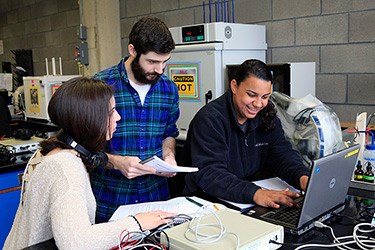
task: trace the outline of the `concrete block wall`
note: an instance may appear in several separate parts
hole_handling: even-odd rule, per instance
[[[317,75],[316,82],[316,94],[319,99],[331,107],[338,115],[341,122],[354,122],[356,114],[365,111],[371,114],[375,112],[375,30],[373,26],[375,19],[375,1],[370,0],[233,0],[235,23],[261,24],[266,26],[268,47],[267,54],[267,63],[288,62],[315,62]],[[35,75],[45,75],[45,58],[62,57],[64,74],[78,74],[78,68],[74,59],[75,46],[77,42],[76,28],[79,24],[79,9],[77,0],[0,0],[0,38],[3,42],[4,53],[0,55],[0,61],[13,61],[10,49],[32,49]],[[127,56],[128,35],[133,24],[143,16],[152,15],[161,18],[170,27],[203,23],[203,0],[119,0],[120,8],[116,7],[120,13],[121,37],[122,51],[116,52]],[[206,8],[206,20],[208,20],[208,0],[205,0]]]
[[[10,62],[14,64],[13,55],[9,50],[18,49],[32,49],[35,75],[46,75],[45,57],[49,59],[49,73],[52,75],[51,58],[55,57],[57,62],[59,57],[62,57],[63,74],[78,74],[78,67],[75,61],[75,47],[78,41],[76,27],[79,26],[80,20],[78,0],[0,0],[0,38],[3,42],[3,47],[4,53],[0,55],[0,62]],[[59,73],[58,62],[57,65],[57,73]]]
[[[369,115],[375,112],[375,30],[373,26],[375,22],[375,1],[370,0],[234,0],[234,13],[236,23],[261,24],[266,26],[268,48],[267,53],[267,63],[290,62],[315,62],[317,75],[316,80],[316,96],[335,111],[342,122],[355,122],[356,114],[366,111]],[[143,16],[152,15],[161,18],[170,27],[203,23],[203,0],[120,0],[121,35],[123,56],[127,54],[128,35],[133,24]],[[208,19],[208,0],[206,0],[206,22]],[[216,1],[211,0],[212,4]]]

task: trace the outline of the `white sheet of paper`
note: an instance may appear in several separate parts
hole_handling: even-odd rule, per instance
[[[289,185],[289,184],[278,177],[275,177],[267,179],[252,182],[263,189],[270,190],[284,191],[287,187],[292,192],[300,193],[300,190],[295,189],[293,186]],[[250,207],[256,206],[256,204],[248,203],[240,203],[229,201],[224,199],[220,199],[222,200],[237,207],[241,209],[252,208]]]
[[[177,197],[167,201],[151,202],[136,204],[128,205],[124,205],[119,207],[112,216],[109,221],[112,221],[127,217],[130,215],[134,215],[140,213],[153,211],[160,210],[173,213],[182,214],[186,214],[190,216],[194,215],[200,207],[193,203],[188,201],[185,197]],[[211,205],[214,204],[210,202],[197,197],[190,197],[195,201],[203,205]],[[217,204],[220,209],[224,209],[225,206]],[[214,210],[213,207],[208,209]]]
[[[252,182],[263,189],[270,190],[284,191],[288,187],[291,192],[300,193],[300,190],[297,189],[290,185],[289,184],[278,177],[275,177],[271,178]]]
[[[142,164],[155,168],[157,172],[194,172],[198,171],[198,168],[194,167],[187,167],[173,166],[156,156],[153,156],[145,160],[141,161],[141,165]]]
[[[12,91],[13,87],[12,85],[13,81],[12,83],[12,78],[13,78],[11,73],[3,74],[5,73],[0,73],[0,89],[5,89],[9,91]]]

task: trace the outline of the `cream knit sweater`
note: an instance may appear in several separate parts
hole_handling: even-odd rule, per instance
[[[59,249],[108,249],[119,244],[119,237],[121,232],[125,229],[132,231],[140,231],[139,227],[134,219],[129,217],[113,222],[98,224],[94,225],[95,219],[96,202],[92,192],[87,171],[80,158],[69,152],[60,152],[49,156],[33,158],[34,163],[39,163],[34,170],[30,163],[26,169],[24,177],[23,193],[11,231],[5,242],[4,249],[19,249],[45,241],[53,237]]]

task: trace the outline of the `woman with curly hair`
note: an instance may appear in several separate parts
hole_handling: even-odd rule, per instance
[[[180,159],[179,165],[195,166],[199,168],[199,172],[187,174],[184,194],[203,191],[213,196],[240,203],[255,203],[262,206],[278,208],[281,203],[290,206],[297,206],[293,200],[298,194],[288,191],[263,190],[251,182],[258,171],[270,167],[273,176],[278,176],[297,188],[305,189],[308,181],[309,171],[303,164],[302,159],[297,151],[293,150],[291,144],[285,138],[281,123],[277,116],[273,103],[269,99],[272,88],[272,75],[266,64],[258,60],[247,60],[239,66],[234,77],[230,82],[230,89],[222,96],[203,107],[196,115],[190,124],[186,143]]]

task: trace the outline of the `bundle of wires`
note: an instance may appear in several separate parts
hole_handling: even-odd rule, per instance
[[[167,248],[162,244],[157,245],[153,244],[148,244],[143,242],[149,233],[150,232],[130,232],[126,229],[121,232],[119,240],[119,245],[112,248],[109,250],[128,250],[140,248],[141,249],[155,249],[166,250]]]
[[[119,245],[114,247],[109,250],[120,250],[143,249],[158,249],[162,250],[169,249],[169,242],[167,247],[163,244],[159,244],[160,240],[160,233],[164,233],[164,230],[174,226],[174,225],[183,223],[193,219],[189,216],[184,214],[180,214],[173,217],[168,218],[173,220],[173,222],[165,224],[159,227],[152,232],[148,231],[144,232],[130,232],[126,229],[120,234]]]
[[[204,211],[208,208],[208,204],[199,208],[193,217],[188,226],[188,228],[185,233],[185,238],[194,243],[209,244],[217,242],[222,239],[223,235],[234,235],[237,240],[237,244],[236,249],[239,249],[240,241],[239,236],[232,232],[227,232],[220,219],[216,213],[212,211],[209,212],[214,215],[218,223],[219,224],[201,224],[201,218],[205,215]],[[205,234],[198,231],[203,228],[205,228],[214,228],[219,233]],[[193,234],[194,238],[191,237],[191,234]]]
[[[366,250],[375,249],[375,237],[373,237],[375,229],[370,223],[360,223],[355,226],[353,230],[353,235],[338,237],[336,237],[333,231],[333,228],[324,224],[320,222],[315,222],[315,226],[323,228],[329,228],[334,240],[332,244],[304,244],[294,249],[297,250],[309,247],[319,248],[325,248],[336,247],[343,250],[361,249]],[[350,245],[355,245],[351,248]]]

